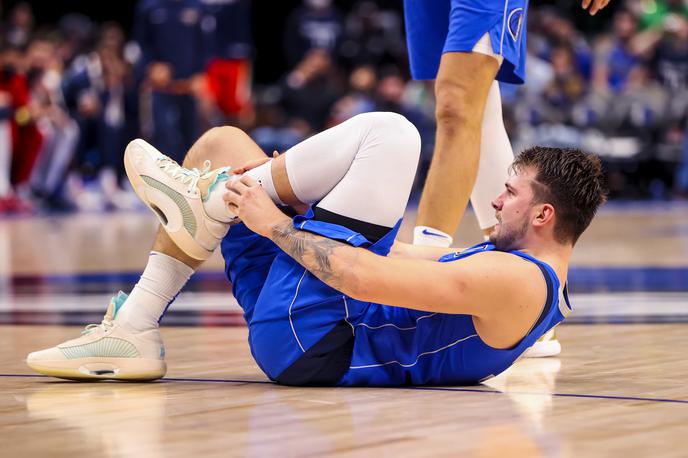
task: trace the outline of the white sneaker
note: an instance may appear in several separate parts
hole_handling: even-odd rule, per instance
[[[129,143],[125,151],[124,160],[127,175],[137,195],[158,217],[163,227],[175,244],[190,257],[199,260],[205,260],[212,254],[228,231],[229,223],[216,220],[209,216],[204,207],[204,201],[216,185],[231,178],[228,166],[210,171],[210,162],[206,161],[204,170],[184,168],[143,140],[137,139]],[[208,185],[204,194],[199,188],[199,180]]]
[[[127,295],[121,292],[112,299],[102,322],[98,325],[94,324],[89,325],[83,330],[80,338],[70,340],[51,348],[30,353],[27,358],[28,366],[39,373],[59,378],[78,380],[100,380],[104,379],[123,380],[154,380],[162,377],[166,374],[165,351],[158,328],[142,332],[134,332],[118,324],[115,318]]]
[[[548,331],[541,337],[528,349],[524,352],[523,357],[530,358],[534,358],[549,357],[559,355],[561,352],[561,343],[557,340],[554,328]]]

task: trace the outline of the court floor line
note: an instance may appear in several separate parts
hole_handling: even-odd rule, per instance
[[[102,311],[94,312],[70,311],[61,312],[23,311],[6,312],[0,311],[0,325],[28,326],[45,325],[74,326],[82,326],[86,323],[98,323],[102,317]],[[660,325],[683,324],[688,324],[688,312],[687,314],[613,315],[601,315],[589,316],[581,314],[572,316],[565,321],[561,326],[580,325],[625,325],[648,324]],[[228,312],[202,311],[174,311],[165,317],[165,327],[246,327],[242,313],[232,311]]]
[[[608,292],[638,292],[645,291],[686,292],[688,283],[688,265],[672,266],[574,266],[569,267],[568,279],[573,293]],[[66,288],[76,292],[86,286],[97,287],[105,293],[113,289],[130,287],[141,276],[139,271],[103,271],[71,274],[10,274],[0,275],[0,281],[4,281],[15,289],[35,288],[38,284],[43,292],[55,292]],[[196,290],[229,292],[230,286],[223,271],[201,271],[195,273],[187,285],[187,290]]]
[[[688,400],[627,396],[601,395],[570,393],[549,393],[527,392],[504,392],[496,390],[471,388],[434,387],[416,386],[404,386],[402,387],[389,387],[386,389],[407,389],[429,391],[440,391],[496,394],[519,395],[544,396],[549,396],[569,398],[599,399],[606,400],[639,401],[662,403],[688,404]],[[220,379],[184,378],[163,378],[159,381],[166,382],[199,383],[251,384],[262,384],[277,385],[273,382],[268,381],[246,380]],[[0,374],[0,378],[53,378],[49,376],[34,374]]]

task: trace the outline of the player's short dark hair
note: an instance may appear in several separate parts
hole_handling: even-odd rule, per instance
[[[536,172],[535,179],[531,183],[535,203],[549,203],[554,206],[556,213],[556,223],[554,229],[554,237],[560,243],[575,243],[590,223],[598,208],[607,200],[607,193],[603,183],[603,175],[601,162],[598,156],[575,149],[535,146],[524,151],[517,156],[511,167],[516,173],[526,168],[533,168]]]

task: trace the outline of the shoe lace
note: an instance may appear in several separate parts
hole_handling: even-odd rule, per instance
[[[90,324],[85,327],[81,332],[81,334],[88,334],[100,328],[101,329],[106,332],[110,331],[114,327],[114,322],[108,318],[104,317],[100,324]]]
[[[177,181],[189,185],[188,190],[190,191],[196,188],[199,180],[205,177],[211,171],[211,162],[208,160],[205,161],[201,170],[197,168],[192,168],[190,169],[182,167],[172,159],[165,157],[157,158],[157,164],[160,169]]]

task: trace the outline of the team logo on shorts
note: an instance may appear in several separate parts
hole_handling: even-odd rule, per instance
[[[519,34],[521,30],[523,15],[523,8],[516,8],[510,12],[507,22],[508,27],[508,31],[513,40],[517,41]]]

